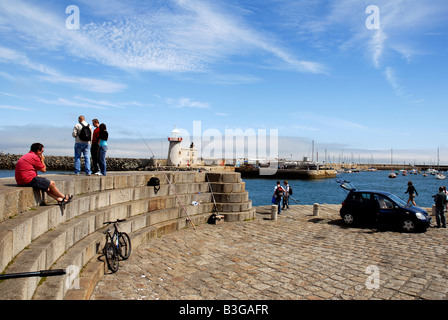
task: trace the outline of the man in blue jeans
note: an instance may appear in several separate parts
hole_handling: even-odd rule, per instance
[[[437,228],[446,228],[446,221],[444,209],[448,207],[447,195],[443,192],[443,187],[439,187],[439,193],[434,196],[433,195],[436,208],[436,216]]]
[[[85,117],[81,115],[78,119],[78,123],[74,126],[73,130],[72,135],[75,139],[74,154],[74,173],[79,174],[81,170],[81,155],[85,156],[84,157],[85,163],[85,171],[86,175],[91,176],[90,155],[90,145],[92,138],[92,127],[85,121]]]
[[[284,197],[285,192],[284,188],[280,185],[280,181],[277,181],[277,183],[274,189],[274,193],[273,197],[275,198],[275,203],[278,207],[278,214],[280,214],[282,209],[281,206],[281,202],[283,195]]]

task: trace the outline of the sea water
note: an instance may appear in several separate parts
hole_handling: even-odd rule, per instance
[[[335,178],[312,180],[288,180],[289,183],[293,190],[293,198],[299,202],[291,200],[289,204],[313,205],[314,203],[323,204],[341,204],[344,200],[348,192],[341,188],[335,180],[343,179],[351,182],[357,189],[364,190],[376,190],[389,192],[394,194],[407,201],[409,195],[405,193],[409,181],[413,181],[412,182],[417,191],[418,195],[415,199],[416,205],[420,207],[431,207],[434,202],[432,196],[438,193],[438,187],[448,185],[448,180],[439,180],[433,175],[423,176],[423,174],[409,174],[405,176],[401,174],[397,174],[397,178],[388,178],[389,171],[376,171],[374,172],[344,173],[340,174]],[[249,197],[252,201],[252,206],[270,205],[277,179],[271,179],[267,178],[261,179],[243,179],[246,185],[246,189],[249,193]],[[282,186],[284,180],[280,180]]]
[[[293,197],[297,202],[291,199],[290,204],[313,205],[314,203],[325,204],[341,204],[347,195],[347,191],[343,190],[335,180],[342,179],[349,181],[358,189],[387,191],[397,195],[407,202],[408,196],[406,193],[408,181],[412,181],[418,193],[415,201],[418,207],[431,207],[434,202],[432,196],[438,193],[439,186],[444,186],[448,185],[448,180],[437,180],[434,175],[423,176],[423,174],[409,174],[405,176],[397,173],[397,178],[388,178],[389,171],[378,171],[374,172],[345,173],[338,174],[336,178],[309,180],[288,180],[293,190]],[[266,178],[248,179],[243,179],[253,206],[270,205],[271,201],[277,179]],[[0,170],[0,178],[7,177],[14,177],[14,170]],[[53,171],[46,174],[68,173],[67,172]],[[284,180],[280,180],[282,184]]]

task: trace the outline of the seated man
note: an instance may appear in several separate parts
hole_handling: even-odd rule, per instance
[[[18,185],[26,187],[32,187],[46,192],[57,201],[59,205],[64,205],[72,201],[73,195],[64,195],[58,190],[54,182],[37,175],[37,171],[46,172],[46,166],[44,161],[45,157],[43,156],[44,146],[38,142],[31,145],[30,152],[22,156],[17,162],[15,170],[15,178]]]

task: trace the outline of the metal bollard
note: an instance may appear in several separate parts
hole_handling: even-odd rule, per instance
[[[319,204],[318,203],[314,203],[313,208],[313,216],[318,216],[319,206]]]
[[[271,220],[277,220],[278,206],[279,205],[271,205]]]

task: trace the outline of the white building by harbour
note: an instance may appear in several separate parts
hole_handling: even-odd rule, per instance
[[[201,163],[198,156],[198,151],[194,148],[194,144],[192,142],[189,148],[182,148],[182,139],[180,131],[175,127],[168,138],[169,144],[168,156],[167,163],[168,166],[193,166],[197,165]]]

